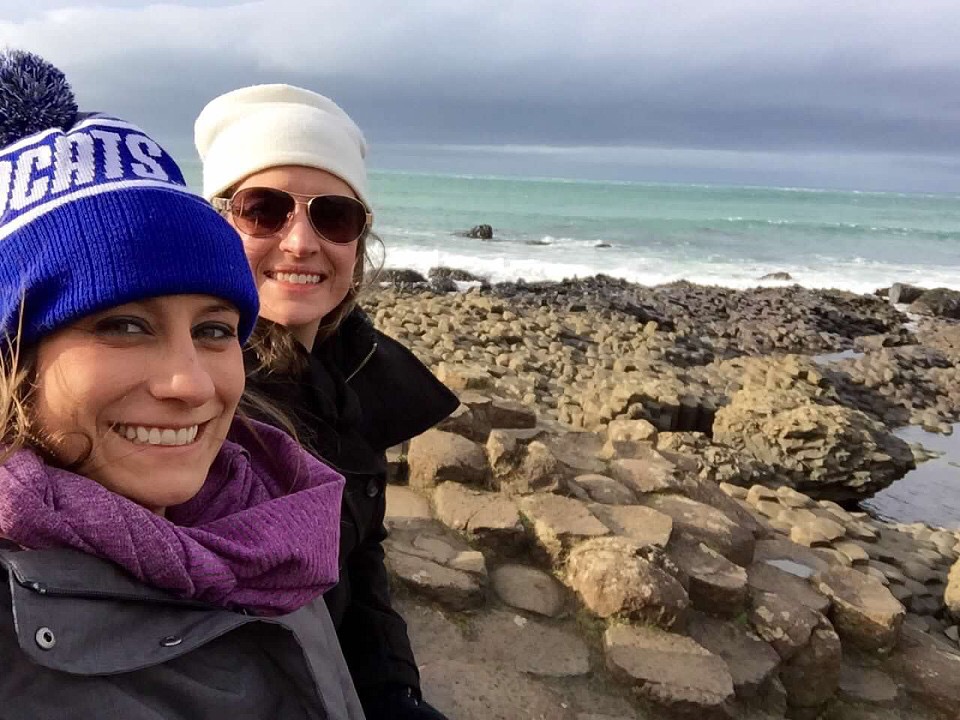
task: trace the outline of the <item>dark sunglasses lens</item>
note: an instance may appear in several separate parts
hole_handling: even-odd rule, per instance
[[[338,244],[347,244],[361,237],[366,227],[367,220],[365,207],[361,202],[353,198],[345,196],[321,196],[313,199],[310,204],[310,218],[315,230],[330,242]]]
[[[276,233],[282,228],[295,206],[294,198],[284,192],[267,188],[247,188],[235,194],[232,201],[231,209],[237,228],[248,235],[261,236]]]

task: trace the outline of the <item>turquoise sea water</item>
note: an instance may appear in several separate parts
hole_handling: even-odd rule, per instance
[[[758,281],[765,273],[789,272],[795,282],[811,287],[837,287],[866,293],[895,282],[960,288],[960,195],[927,195],[605,182],[374,172],[370,178],[378,231],[386,246],[385,266],[414,268],[423,272],[437,264],[463,268],[498,281],[522,277],[528,280],[555,279],[604,273],[651,285],[678,279],[736,287],[779,284],[783,281]],[[494,241],[467,239],[456,234],[482,222],[494,227]],[[188,164],[186,171],[196,183],[198,168]]]

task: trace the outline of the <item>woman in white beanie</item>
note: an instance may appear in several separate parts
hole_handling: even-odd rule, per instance
[[[261,314],[246,353],[248,385],[268,396],[294,418],[303,445],[347,477],[342,506],[340,581],[325,597],[368,720],[444,720],[444,716],[422,700],[417,669],[404,621],[391,606],[383,553],[386,469],[385,450],[427,430],[456,409],[459,400],[407,349],[375,329],[356,304],[368,263],[366,251],[373,223],[365,166],[366,144],[360,128],[331,99],[301,88],[276,84],[242,88],[213,99],[202,111],[195,124],[195,142],[203,163],[203,193],[239,231],[260,294]]]

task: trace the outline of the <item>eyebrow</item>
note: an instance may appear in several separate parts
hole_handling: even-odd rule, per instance
[[[230,312],[235,313],[239,312],[235,306],[229,303],[215,303],[203,308],[204,313]]]

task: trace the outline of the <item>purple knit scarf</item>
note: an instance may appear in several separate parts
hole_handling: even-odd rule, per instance
[[[200,492],[188,502],[168,509],[163,518],[85,477],[48,466],[33,451],[19,450],[0,467],[0,536],[29,549],[71,548],[114,562],[146,584],[188,598],[232,609],[243,609],[266,615],[287,614],[311,602],[337,582],[340,504],[344,478],[312,457],[284,433],[261,423],[235,423]]]

